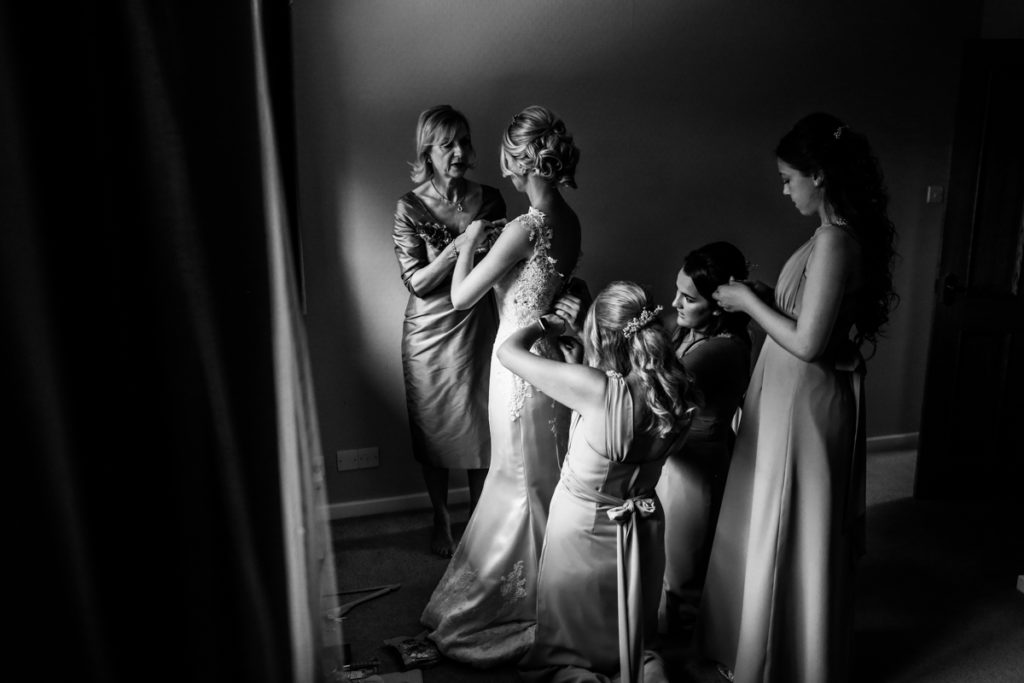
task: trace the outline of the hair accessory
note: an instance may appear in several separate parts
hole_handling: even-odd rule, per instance
[[[838,141],[841,137],[843,130],[850,128],[844,124],[838,127],[833,133],[834,138]]]
[[[652,311],[642,307],[640,315],[630,320],[622,329],[624,337],[628,339],[637,333],[641,329],[650,324],[663,309],[662,305],[658,305]]]

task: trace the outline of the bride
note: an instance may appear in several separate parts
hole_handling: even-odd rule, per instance
[[[550,498],[558,481],[569,425],[570,411],[510,372],[492,357],[489,394],[491,463],[481,496],[449,565],[420,618],[431,630],[430,637],[447,657],[483,668],[518,660],[532,644],[536,618],[536,578]],[[496,225],[479,219],[466,228],[467,242],[460,249],[452,280],[451,299],[455,309],[469,308],[493,288],[500,318],[494,349],[515,331],[538,320],[564,291],[580,257],[581,232],[579,219],[560,193],[560,186],[575,187],[574,175],[579,153],[563,122],[543,106],[529,106],[514,117],[503,137],[501,167],[517,191],[528,195],[530,210],[505,226],[486,256],[474,266],[473,254]],[[557,345],[543,340],[533,347],[532,352],[561,360]]]

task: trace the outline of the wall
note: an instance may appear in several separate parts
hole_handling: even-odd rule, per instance
[[[801,218],[782,195],[772,152],[775,142],[800,116],[819,109],[835,113],[871,138],[886,173],[902,258],[895,277],[902,302],[868,371],[869,437],[917,432],[944,205],[924,203],[926,186],[946,184],[962,41],[978,35],[980,18],[972,3],[887,2],[879,0],[843,4],[815,2],[767,3],[729,1],[501,0],[296,0],[293,7],[301,224],[308,295],[307,316],[331,500],[338,502],[418,493],[423,486],[410,454],[400,359],[401,324],[407,293],[400,282],[390,239],[395,199],[412,186],[407,174],[417,113],[432,104],[451,103],[469,116],[479,157],[474,179],[500,187],[513,217],[527,208],[523,197],[499,176],[497,151],[502,130],[513,114],[528,104],[542,103],[563,116],[582,151],[577,190],[567,194],[585,228],[581,273],[595,292],[610,279],[632,279],[648,284],[666,307],[673,297],[675,272],[687,250],[714,239],[733,240],[758,267],[753,276],[773,282],[786,258],[817,227],[814,220]],[[381,467],[339,474],[332,463],[336,449],[379,446]]]

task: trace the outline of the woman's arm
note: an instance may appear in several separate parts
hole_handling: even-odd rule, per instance
[[[400,200],[395,216],[393,239],[403,282],[411,293],[421,298],[428,295],[439,285],[444,282],[453,269],[457,251],[465,241],[462,234],[450,243],[431,261],[428,255],[429,246],[421,235],[417,233],[412,218],[406,209],[404,200]]]
[[[474,266],[475,251],[482,244],[491,225],[488,221],[477,220],[471,223],[464,234],[466,241],[459,249],[451,284],[451,298],[453,306],[456,310],[465,310],[476,304],[513,265],[528,257],[532,251],[527,230],[517,220],[508,225],[482,260]]]
[[[823,229],[815,239],[813,250],[808,262],[799,318],[794,320],[781,313],[757,296],[747,285],[736,282],[720,286],[715,293],[715,299],[727,310],[739,310],[748,314],[774,340],[788,351],[802,360],[814,361],[826,347],[838,314],[846,284],[852,271],[853,249],[848,236],[838,229]]]
[[[428,294],[445,281],[453,269],[455,264],[458,251],[465,243],[464,235],[459,235],[442,250],[434,260],[413,272],[406,282],[409,289],[418,296],[422,297]]]
[[[573,364],[548,359],[531,353],[529,348],[544,335],[553,342],[556,336],[566,331],[565,320],[554,314],[546,314],[536,322],[514,332],[498,349],[497,356],[502,365],[560,403],[580,413],[586,419],[590,416],[603,416],[606,378],[603,372],[582,364]]]

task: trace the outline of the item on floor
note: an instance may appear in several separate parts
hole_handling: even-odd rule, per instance
[[[367,662],[346,664],[340,672],[335,672],[335,680],[341,683],[348,683],[353,681],[357,681],[361,683],[369,683],[380,679],[379,675],[380,667],[379,659],[375,658]]]
[[[372,591],[367,595],[342,604],[327,611],[327,617],[336,621],[340,621],[351,609],[358,605],[397,590],[402,586],[398,583],[359,589],[344,590],[332,595],[337,596]]]
[[[435,644],[426,637],[426,631],[414,637],[402,636],[384,640],[385,645],[393,647],[400,655],[404,669],[424,667],[434,665],[440,658],[440,654]]]

